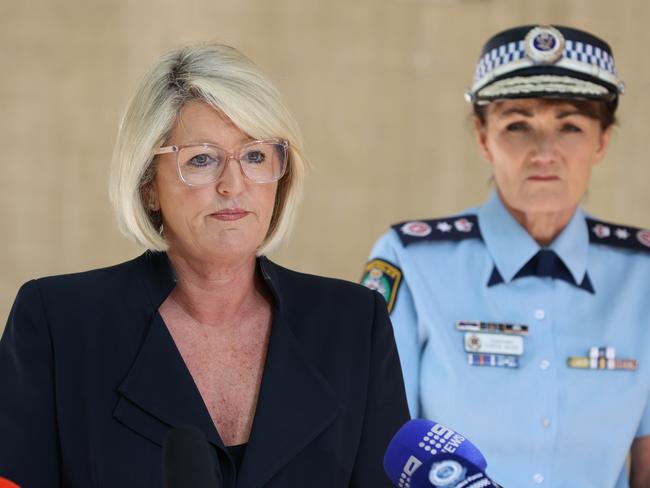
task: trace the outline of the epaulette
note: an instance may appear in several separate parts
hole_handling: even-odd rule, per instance
[[[590,218],[586,218],[586,222],[589,230],[589,239],[591,243],[605,244],[610,246],[641,251],[650,252],[650,231],[634,227],[626,226],[597,220]]]
[[[410,221],[402,222],[391,226],[397,233],[403,245],[407,246],[412,243],[430,241],[459,241],[471,238],[482,238],[479,227],[477,215],[472,214],[468,214],[438,219]]]

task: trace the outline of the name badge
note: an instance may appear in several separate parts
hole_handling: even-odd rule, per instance
[[[495,354],[521,356],[524,352],[524,348],[523,337],[516,335],[502,334],[478,333],[466,332],[464,338],[464,346],[466,352],[474,353]]]

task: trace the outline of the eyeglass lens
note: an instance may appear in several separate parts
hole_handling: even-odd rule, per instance
[[[250,180],[260,183],[272,182],[278,180],[284,173],[287,156],[287,151],[283,144],[275,142],[260,142],[246,145],[240,152],[237,158],[244,173]],[[180,148],[178,155],[178,162],[180,171],[183,178],[189,184],[198,185],[210,183],[216,181],[219,177],[229,156],[225,150],[214,145],[202,144]]]

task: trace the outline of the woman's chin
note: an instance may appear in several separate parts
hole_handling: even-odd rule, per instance
[[[217,238],[210,239],[203,243],[201,247],[203,248],[206,255],[222,259],[226,258],[239,259],[243,256],[248,256],[255,255],[256,251],[261,244],[261,239],[248,236],[239,231],[222,232]]]
[[[563,213],[574,210],[577,206],[579,201],[567,195],[565,191],[557,191],[549,190],[547,191],[540,191],[527,195],[514,207],[526,214],[546,214]]]

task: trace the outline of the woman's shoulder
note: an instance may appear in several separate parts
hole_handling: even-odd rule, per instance
[[[142,261],[146,259],[146,253],[135,258],[121,263],[103,267],[82,271],[63,274],[46,276],[36,278],[30,281],[36,284],[39,289],[76,288],[84,288],[97,286],[106,288],[122,280],[128,280],[133,279],[133,272],[142,265]]]
[[[365,308],[373,306],[375,298],[373,292],[362,285],[341,279],[296,271],[285,267],[263,258],[261,262],[262,271],[266,280],[279,296],[282,302],[300,302],[302,306],[325,307],[335,305],[346,308]]]
[[[115,311],[124,307],[126,303],[148,295],[146,290],[150,290],[157,283],[164,283],[162,273],[155,274],[162,266],[150,266],[149,263],[156,257],[151,253],[147,252],[137,257],[122,263],[100,268],[66,274],[40,277],[29,281],[22,286],[18,293],[18,299],[22,299],[32,302],[37,299],[49,310],[53,312],[68,310],[72,307],[80,311],[96,310]]]
[[[327,290],[332,292],[357,293],[365,294],[368,290],[358,284],[340,278],[330,277],[297,271],[278,264],[272,261],[267,258],[263,258],[262,270],[267,273],[266,278],[273,280],[273,274],[281,286],[295,287],[298,288],[306,287],[313,291],[318,289],[323,290]]]

